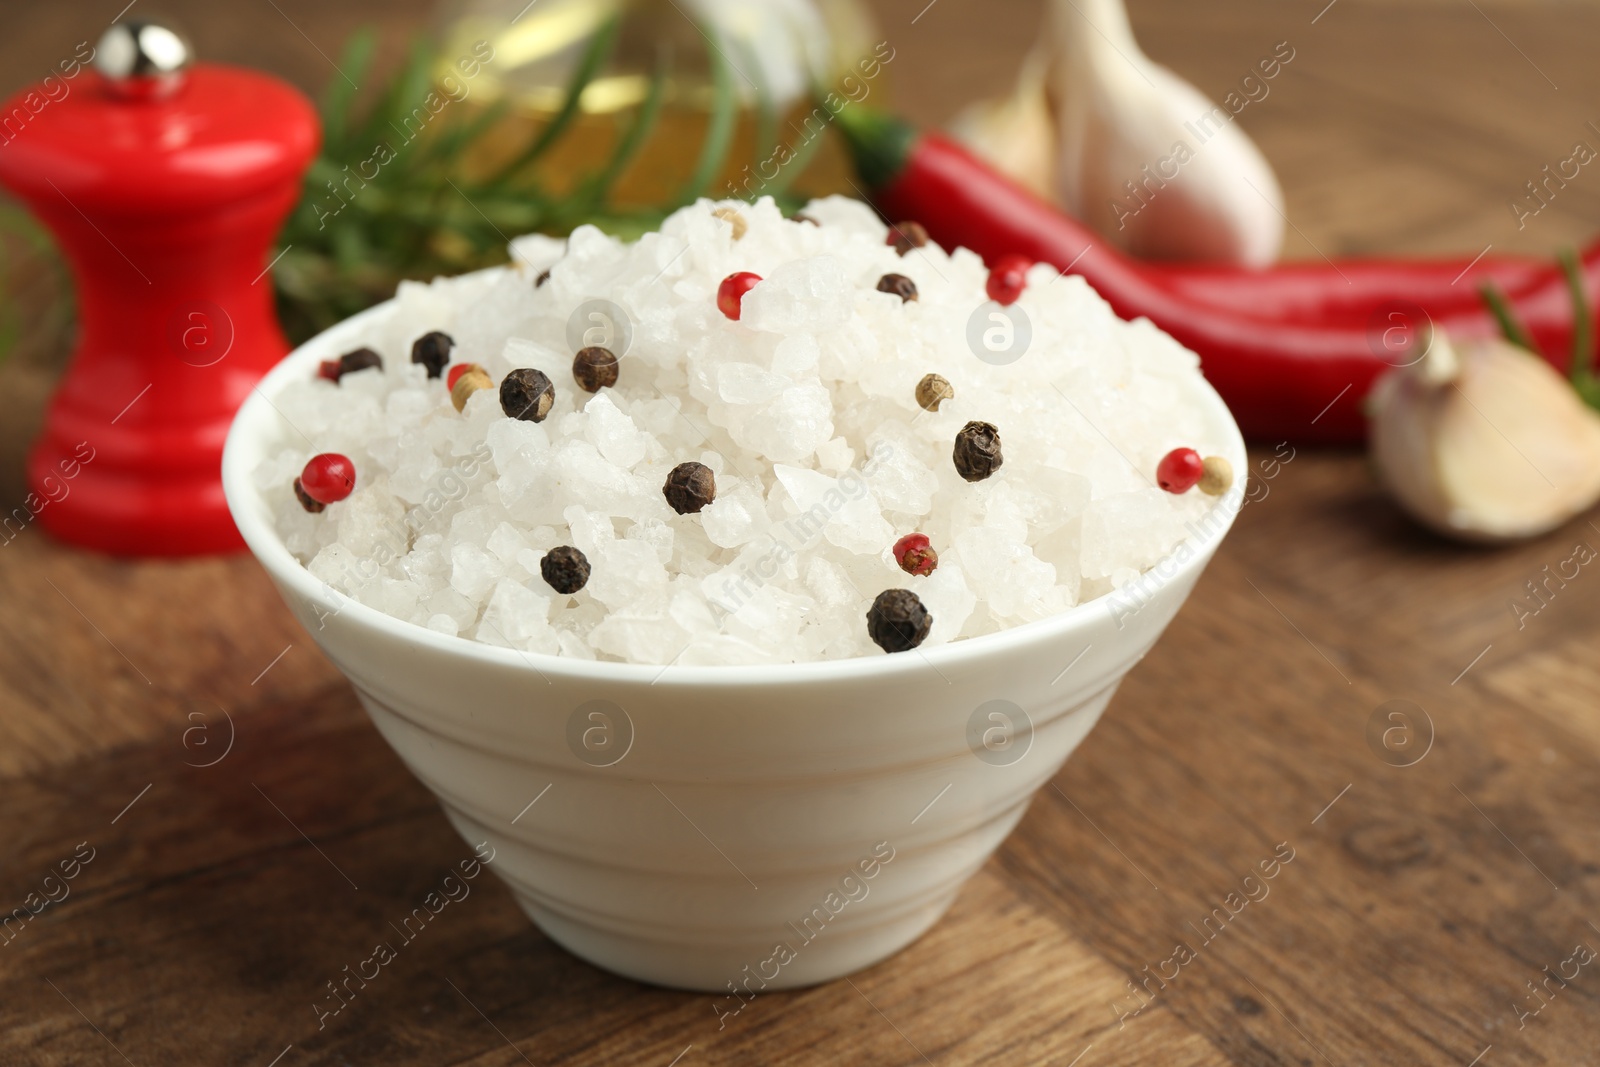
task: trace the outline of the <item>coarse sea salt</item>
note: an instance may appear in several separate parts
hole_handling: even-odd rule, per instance
[[[1027,351],[1005,366],[979,358],[969,343],[969,320],[985,303],[986,268],[974,253],[928,245],[902,257],[886,243],[886,228],[863,203],[830,197],[803,209],[819,225],[785,220],[773,202],[698,202],[631,245],[584,226],[564,242],[534,235],[513,241],[511,269],[400,286],[393,309],[358,340],[383,355],[383,369],[290,383],[274,401],[293,431],[256,475],[290,551],[333,591],[438,632],[535,653],[658,664],[753,664],[882,655],[867,635],[866,611],[885,588],[915,591],[933,618],[926,648],[1044,618],[1132,581],[1174,548],[1217,501],[1158,490],[1152,473],[1171,448],[1222,449],[1193,400],[1198,359],[1147,321],[1122,322],[1083,280],[1036,265],[1017,304],[1032,326]],[[555,385],[555,405],[543,423],[507,418],[494,388],[474,392],[458,414],[443,383],[409,360],[413,340],[436,329],[455,337],[452,363],[479,362],[497,383],[516,367],[541,369]],[[305,512],[292,494],[293,477],[316,452],[343,452],[358,468],[355,492],[318,515]],[[999,427],[1005,464],[986,481],[964,482],[950,458],[956,434],[972,419]],[[691,460],[715,472],[716,500],[697,514],[677,515],[662,496],[668,471]],[[593,568],[588,585],[568,597],[543,582],[539,559],[560,544],[580,548]],[[610,346],[619,358],[618,383],[591,395],[578,388],[571,371],[577,346]],[[914,578],[895,565],[893,543],[911,531],[928,535],[940,559],[932,575]],[[737,270],[762,275],[733,322],[716,308],[719,282]],[[956,392],[934,412],[918,406],[915,387],[929,372],[945,377]],[[920,299],[906,302],[876,287],[887,272],[911,277]],[[749,226],[740,240],[715,208],[739,211]]]

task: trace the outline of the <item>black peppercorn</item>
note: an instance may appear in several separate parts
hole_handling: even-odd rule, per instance
[[[663,488],[664,495],[671,507],[680,515],[699,512],[715,499],[715,480],[713,471],[703,464],[692,461],[680,464],[671,471]]]
[[[432,331],[417,339],[413,344],[411,359],[413,363],[424,365],[427,369],[429,378],[440,378],[444,368],[450,361],[450,354],[454,346],[453,338],[441,331]]]
[[[380,355],[372,349],[364,347],[341,355],[339,362],[341,375],[352,373],[370,368],[382,368],[383,361]]]
[[[551,270],[547,267],[537,275],[534,284],[535,288],[540,288],[548,281],[551,275]]]
[[[575,594],[585,586],[590,576],[591,568],[584,554],[579,549],[569,546],[562,546],[553,549],[541,559],[540,568],[543,579],[557,592],[564,595]]]
[[[500,400],[503,411],[509,417],[526,421],[541,422],[547,417],[554,403],[553,385],[547,376],[537,369],[519,368],[508,373],[500,385]]]
[[[293,483],[293,490],[298,500],[307,512],[314,513],[319,513],[325,510],[326,505],[314,499],[305,491],[300,478],[296,477]]]
[[[618,359],[610,350],[603,347],[591,346],[580,350],[574,358],[573,375],[580,387],[587,392],[594,393],[605,387],[614,386],[618,379]]]
[[[954,466],[961,477],[968,482],[977,482],[989,477],[1003,465],[1000,436],[996,427],[988,422],[972,421],[966,424],[956,437],[953,453]]]
[[[383,365],[382,357],[372,349],[363,347],[339,356],[334,377],[335,382],[344,375],[371,368],[381,369]]]
[[[876,287],[878,291],[899,296],[905,302],[918,300],[918,288],[910,278],[900,274],[890,273],[883,276],[878,282]]]
[[[906,221],[891,226],[887,243],[893,246],[902,258],[914,249],[926,246],[930,241],[930,237],[926,229],[919,223],[912,221]]]
[[[887,653],[901,652],[916,648],[927,638],[933,619],[917,595],[905,589],[890,589],[879,594],[867,614],[868,632],[872,640]]]
[[[319,368],[319,376],[337,383],[343,375],[373,367],[382,368],[382,358],[372,349],[363,347],[344,354],[336,360],[323,361]]]

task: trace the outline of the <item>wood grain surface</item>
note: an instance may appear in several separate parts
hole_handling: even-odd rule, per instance
[[[660,991],[612,977],[566,955],[529,924],[497,881],[484,877],[321,1031],[312,1004],[469,851],[367,722],[350,690],[294,623],[250,558],[134,564],[78,553],[30,528],[0,550],[0,916],[47,890],[63,898],[0,938],[0,1063],[180,1065],[916,1065],[1572,1065],[1600,1063],[1600,965],[1575,967],[1578,946],[1600,949],[1600,597],[1593,567],[1548,588],[1537,615],[1511,608],[1580,544],[1600,548],[1600,527],[1586,518],[1528,545],[1495,551],[1458,549],[1413,529],[1372,484],[1361,456],[1299,451],[1267,481],[1166,637],[1129,678],[1098,727],[940,924],[904,953],[845,982],[760,997],[721,1030],[709,996]],[[1600,208],[1600,172],[1583,174],[1520,231],[1506,201],[1600,122],[1599,9],[1591,3],[1427,3],[1132,0],[1135,23],[1149,52],[1218,96],[1283,39],[1296,57],[1241,119],[1275,162],[1289,198],[1291,256],[1496,249],[1545,252],[1589,237]],[[940,121],[973,96],[1003,87],[1033,32],[1037,3],[885,0],[874,6],[896,51],[893,101],[921,121]],[[389,61],[428,18],[424,3],[188,2],[171,3],[207,56],[272,68],[311,90],[331,73],[323,59],[359,23],[380,24]],[[22,451],[65,353],[36,328],[0,375],[0,501],[20,500]],[[122,3],[34,6],[0,43],[6,92],[105,27]],[[1384,737],[1390,700],[1413,702],[1403,731]],[[1273,856],[1293,855],[1269,882],[1244,880]]]

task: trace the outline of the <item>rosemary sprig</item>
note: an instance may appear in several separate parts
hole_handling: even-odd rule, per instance
[[[632,123],[619,140],[608,161],[594,177],[584,184],[582,193],[588,210],[592,212],[598,209],[608,193],[648,140],[658,120],[666,94],[666,86],[670,71],[670,60],[664,52],[658,59],[646,97]]]
[[[1506,340],[1533,353],[1538,351],[1530,336],[1517,318],[1515,312],[1506,298],[1492,282],[1486,282],[1480,288],[1480,292]]]
[[[689,180],[666,202],[622,206],[615,202],[615,188],[657,132],[669,95],[671,70],[666,49],[660,53],[645,97],[595,170],[555,192],[541,180],[536,164],[572,131],[582,113],[582,96],[606,68],[621,34],[616,16],[594,33],[566,86],[561,105],[533,137],[486,173],[476,173],[464,161],[504,157],[483,149],[506,128],[511,108],[505,99],[483,107],[454,101],[433,112],[425,107],[438,67],[438,52],[424,40],[412,46],[400,70],[374,92],[357,93],[344,77],[332,78],[318,101],[324,141],[305,178],[301,201],[290,214],[273,254],[283,251],[272,271],[280,318],[296,343],[392,295],[399,281],[454,274],[506,261],[508,237],[535,231],[560,236],[585,223],[630,239],[655,228],[673,210],[710,192],[727,165],[742,107],[725,49],[735,46],[706,26],[712,94],[708,122]],[[35,259],[66,274],[46,234],[20,211],[0,209],[0,277],[19,275],[7,259],[18,249],[36,274]],[[746,66],[754,72],[757,164],[778,150],[779,111],[753,56]],[[377,36],[365,28],[349,38],[337,64],[358,85],[371,83]],[[824,138],[818,135],[788,151],[782,174],[762,187],[788,211],[800,205],[787,191]],[[19,333],[23,302],[17,284],[0,285],[0,358]],[[70,294],[51,308],[53,318],[71,318]]]
[[[280,313],[291,336],[299,340],[391,295],[398,280],[456,273],[504,261],[508,237],[534,231],[560,234],[591,221],[611,231],[631,234],[647,230],[664,218],[664,205],[623,211],[609,202],[617,181],[654,131],[664,99],[665,67],[659,71],[645,102],[605,163],[567,194],[553,195],[533,172],[534,166],[571,128],[581,110],[581,95],[607,62],[618,34],[614,19],[595,34],[568,85],[561,108],[529,143],[486,176],[472,174],[462,162],[501,127],[510,107],[503,101],[477,110],[453,101],[434,114],[420,107],[432,88],[437,56],[427,44],[414,45],[403,67],[364,114],[356,114],[354,95],[342,78],[333,81],[321,100],[325,147],[307,174],[304,196],[279,241],[286,250],[275,271]],[[366,73],[372,57],[372,34],[362,31],[349,42],[339,65],[358,78]]]
[[[759,58],[751,47],[741,42],[740,50],[744,63],[743,69],[748,70],[756,96],[756,128],[754,165],[759,165],[777,142],[777,124],[779,116],[776,102]]]
[[[1600,407],[1600,385],[1593,374],[1594,342],[1594,316],[1584,286],[1584,276],[1576,253],[1568,247],[1560,252],[1560,261],[1574,308],[1573,345],[1568,375],[1575,389],[1591,406]]]
[[[727,60],[713,28],[707,28],[709,44],[708,58],[712,78],[713,98],[710,120],[697,165],[678,198],[678,205],[691,203],[706,190],[721,170],[727,158],[737,116],[738,101]]]
[[[19,206],[0,201],[0,366],[20,343],[32,351],[64,348],[69,342],[76,306],[71,279],[46,230]]]
[[[1594,313],[1585,289],[1582,268],[1576,253],[1570,248],[1561,250],[1558,257],[1573,305],[1572,350],[1569,359],[1568,376],[1574,390],[1587,405],[1600,411],[1600,380],[1593,372],[1595,330]],[[1486,283],[1479,289],[1506,340],[1537,355],[1543,355],[1503,294],[1491,283]]]
[[[532,142],[522,155],[514,159],[486,184],[503,187],[525,168],[538,160],[568,129],[579,113],[582,95],[599,71],[615,46],[619,19],[615,16],[605,22],[590,41],[566,90],[562,105],[548,125]]]
[[[789,148],[787,159],[774,179],[768,181],[763,190],[764,195],[771,195],[781,203],[789,199],[789,190],[795,180],[806,171],[815,155],[825,141],[826,130],[819,130],[804,139],[798,146]]]

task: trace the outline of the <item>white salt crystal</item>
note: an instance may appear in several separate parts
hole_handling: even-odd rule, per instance
[[[776,462],[792,462],[809,457],[833,436],[832,405],[827,389],[819,384],[798,384],[785,389],[778,398],[759,408],[757,417],[747,423],[743,433],[733,435],[735,441]]]
[[[926,644],[933,645],[948,643],[957,637],[976,606],[977,598],[967,585],[964,574],[956,561],[945,559],[930,575],[913,581],[906,586],[918,595],[931,615],[933,620]]]
[[[359,559],[354,552],[342,544],[334,543],[322,548],[307,566],[311,575],[335,590],[346,593],[352,592],[355,583],[352,579],[356,574],[354,566]]]
[[[505,574],[503,562],[476,545],[469,542],[455,545],[451,551],[451,567],[450,582],[451,588],[469,600],[478,601]]]
[[[788,382],[787,378],[750,363],[733,362],[721,365],[716,372],[717,391],[720,398],[730,404],[745,405],[761,404],[780,396]]]
[[[589,555],[592,571],[586,591],[596,599],[614,609],[626,606],[659,591],[665,587],[669,576],[658,558],[654,546],[646,542],[624,539],[600,542]]]
[[[741,486],[730,492],[720,492],[716,499],[700,512],[702,525],[707,537],[715,544],[724,548],[735,548],[762,536],[770,525],[764,502],[756,491],[748,486]]]
[[[608,395],[603,392],[589,400],[582,413],[586,420],[583,430],[586,439],[595,446],[605,460],[620,468],[631,468],[645,457],[648,445],[648,437],[638,430],[631,418],[620,411]]]
[[[616,533],[610,517],[602,513],[587,511],[582,507],[574,505],[564,510],[563,517],[571,534],[573,545],[586,553],[597,553],[602,545],[613,541]]]
[[[772,471],[792,502],[794,510],[803,513],[820,504],[826,495],[837,488],[837,480],[819,472],[778,463],[772,466]]]
[[[532,234],[512,239],[509,246],[510,255],[519,277],[530,284],[542,270],[549,268],[560,259],[565,250],[565,241],[540,234]]]
[[[633,245],[582,226],[567,239],[517,238],[508,272],[401,284],[394,307],[360,340],[384,355],[383,371],[354,373],[337,385],[308,375],[273,398],[287,421],[278,444],[254,475],[288,548],[330,589],[434,631],[541,654],[689,665],[771,663],[877,654],[864,629],[867,606],[885,587],[911,588],[934,616],[929,645],[980,636],[1054,613],[1138,579],[1216,505],[1197,491],[1177,497],[1152,486],[1155,465],[1171,447],[1224,452],[1196,403],[1197,358],[1147,322],[1122,323],[1084,281],[1036,265],[1020,302],[1034,330],[1029,354],[1007,367],[975,360],[966,340],[968,318],[982,303],[987,270],[975,254],[929,246],[900,258],[870,207],[833,197],[805,209],[820,227],[783,220],[773,202],[690,205]],[[496,388],[474,393],[458,413],[444,383],[409,361],[412,341],[436,329],[456,338],[453,362],[479,361],[497,383],[517,367],[541,370],[555,386],[555,404],[541,424],[504,417]],[[588,395],[573,381],[570,322],[598,299],[622,309],[631,337],[615,385]],[[289,487],[310,455],[324,450],[347,454],[359,471],[355,493],[318,514],[304,512]],[[1004,438],[1006,465],[994,478],[968,484],[953,470],[953,437],[972,418],[995,423]],[[718,494],[700,513],[678,516],[662,496],[669,470],[692,459],[713,470]],[[539,561],[556,545],[574,545],[590,559],[591,580],[579,595],[559,596],[543,582]],[[930,576],[908,577],[893,564],[891,545],[912,531],[929,536],[942,561]],[[762,276],[733,323],[715,305],[720,280],[742,269]],[[927,373],[943,374],[957,390],[935,413],[917,406],[914,386]],[[874,290],[889,271],[913,278],[921,300],[905,305]],[[735,206],[750,226],[739,242],[711,209]]]
[[[836,437],[819,446],[816,450],[817,463],[823,470],[835,473],[840,473],[854,465],[855,451],[845,437]]]
[[[1038,604],[1055,585],[1054,568],[1036,558],[1029,547],[992,528],[978,527],[958,535],[955,545],[958,559],[996,618],[1008,620],[1039,617]]]
[[[672,562],[676,532],[673,527],[661,519],[649,519],[634,524],[627,530],[626,538],[650,545],[655,552],[658,560],[664,567]]]
[[[853,315],[855,293],[837,260],[829,255],[781,264],[743,298],[740,322],[750,329],[773,334],[789,334],[802,331],[814,333],[837,328]]]
[[[559,651],[559,643],[547,620],[551,599],[534,592],[519,582],[503,579],[496,583],[493,593],[475,635],[479,641],[528,651],[554,654]]]
[[[933,505],[933,495],[938,487],[938,478],[915,453],[909,444],[897,445],[881,441],[874,445],[871,466],[868,475],[873,492],[885,509],[916,515],[928,514]]]
[[[627,605],[610,613],[590,630],[588,639],[591,646],[598,652],[632,662],[667,664],[673,662],[687,646],[691,638],[667,613],[670,596],[663,591],[655,597]]]
[[[509,522],[500,522],[486,541],[486,549],[504,564],[514,562],[522,552],[529,549],[528,541],[521,531]]]
[[[820,347],[814,335],[801,333],[784,337],[775,347],[772,357],[772,373],[793,380],[814,373],[820,357]]]
[[[477,604],[452,588],[447,586],[432,593],[423,599],[422,607],[433,615],[444,615],[452,619],[458,628],[458,632],[466,630],[476,623],[479,612]]]

